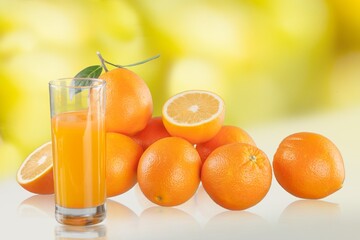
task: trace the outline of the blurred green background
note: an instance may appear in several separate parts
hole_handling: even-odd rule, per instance
[[[154,115],[159,115],[164,101],[173,94],[188,89],[207,89],[218,93],[225,100],[227,109],[226,123],[246,127],[290,117],[294,117],[326,111],[331,111],[360,105],[360,1],[350,0],[174,0],[101,0],[50,0],[0,0],[0,178],[13,174],[26,156],[37,147],[50,139],[50,130],[48,94],[48,81],[57,78],[73,76],[85,67],[99,63],[95,52],[99,50],[107,60],[119,64],[129,64],[161,53],[160,59],[133,68],[149,85],[154,101]]]

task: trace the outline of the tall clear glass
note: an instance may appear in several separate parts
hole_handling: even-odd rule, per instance
[[[49,82],[50,103],[53,162],[55,197],[55,215],[56,219],[59,223],[71,225],[89,225],[98,223],[104,220],[106,214],[105,205],[106,198],[105,181],[105,90],[106,82],[100,79],[82,78],[68,78],[64,79],[54,80]]]

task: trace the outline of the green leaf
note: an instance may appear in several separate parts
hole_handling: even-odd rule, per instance
[[[94,65],[85,68],[78,73],[76,74],[74,78],[97,78],[101,75],[102,71],[102,67],[99,65]],[[80,80],[82,81],[74,81],[74,86],[85,86],[89,84],[89,81],[85,80]],[[75,91],[71,91],[70,94],[71,99],[75,94],[79,93],[83,89],[79,88],[76,88]]]
[[[76,78],[97,78],[101,75],[102,69],[103,68],[99,65],[95,65],[87,67],[79,72],[75,77]]]

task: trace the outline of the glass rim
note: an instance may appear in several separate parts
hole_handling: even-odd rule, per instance
[[[50,87],[57,87],[73,89],[75,88],[78,89],[87,89],[105,86],[106,85],[106,81],[101,79],[96,78],[78,77],[64,77],[66,78],[62,78],[51,80],[48,83]],[[74,85],[74,81],[82,81],[84,80],[89,81],[91,82],[86,85]]]

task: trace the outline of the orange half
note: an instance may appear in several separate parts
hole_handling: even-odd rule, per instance
[[[164,125],[170,135],[183,138],[194,144],[205,142],[211,139],[218,133],[222,126],[225,114],[225,104],[221,97],[214,93],[208,91],[198,90],[190,90],[175,95],[166,101],[162,110]]]
[[[25,189],[33,193],[42,194],[50,194],[54,193],[53,169],[52,150],[52,146],[51,142],[48,142],[39,147],[26,158],[20,167],[17,173],[17,182]]]

